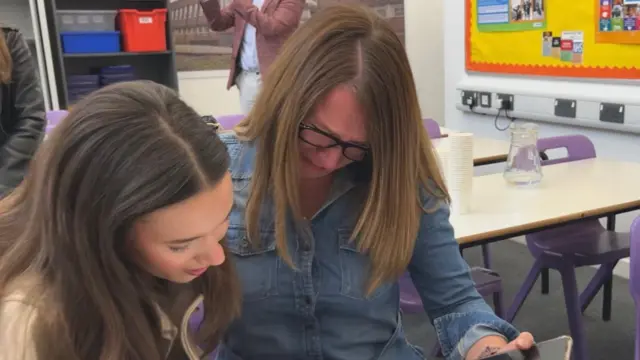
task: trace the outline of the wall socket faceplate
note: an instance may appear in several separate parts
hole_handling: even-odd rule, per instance
[[[600,121],[612,123],[623,124],[624,122],[625,108],[624,104],[606,103],[601,103],[600,108],[600,118],[599,116]]]
[[[501,108],[508,111],[513,111],[514,109],[514,94],[498,93],[496,95],[496,102],[495,107],[499,109]],[[506,107],[505,107],[501,104],[504,104],[505,100],[510,104]]]
[[[492,104],[492,94],[489,92],[479,92],[478,95],[479,101],[478,99],[479,105],[480,107],[487,108],[491,108]]]
[[[462,91],[461,94],[461,103],[467,106],[472,108],[478,105],[477,97],[477,92],[473,91]]]
[[[575,118],[577,113],[577,108],[575,100],[565,99],[555,99],[554,115],[556,116],[568,118]]]

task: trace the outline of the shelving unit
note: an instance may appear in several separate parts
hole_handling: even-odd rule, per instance
[[[137,78],[157,82],[177,90],[178,84],[175,62],[175,57],[169,23],[171,18],[167,17],[166,35],[168,51],[150,52],[89,53],[85,54],[63,54],[60,34],[57,21],[57,10],[115,10],[127,8],[145,10],[157,8],[166,8],[166,1],[141,0],[137,1],[127,0],[51,0],[46,2],[46,14],[49,25],[51,46],[53,53],[53,62],[57,80],[56,86],[59,96],[59,106],[64,109],[70,107],[66,78],[70,75],[80,75],[92,73],[98,69],[107,66],[130,65],[135,68],[135,74]]]

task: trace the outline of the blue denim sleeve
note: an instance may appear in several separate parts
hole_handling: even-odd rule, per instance
[[[433,199],[424,205],[429,211],[423,215],[409,270],[413,282],[421,297],[425,311],[433,324],[444,356],[450,360],[462,360],[471,346],[484,336],[499,335],[510,341],[516,338],[519,333],[514,327],[497,316],[476,290],[468,265],[462,257],[449,220],[450,211],[446,204],[437,202]]]

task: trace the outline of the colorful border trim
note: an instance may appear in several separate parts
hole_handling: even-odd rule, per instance
[[[474,62],[471,58],[471,31],[472,23],[471,19],[472,5],[472,0],[465,0],[465,63],[467,71],[522,75],[547,76],[583,78],[600,78],[623,79],[640,79],[640,68],[593,67],[591,66],[572,66],[568,67],[560,66],[538,65],[523,65]]]

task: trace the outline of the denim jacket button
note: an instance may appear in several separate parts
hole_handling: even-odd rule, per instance
[[[243,237],[241,242],[241,246],[243,249],[247,249],[249,246],[249,242],[247,238],[248,237]]]

